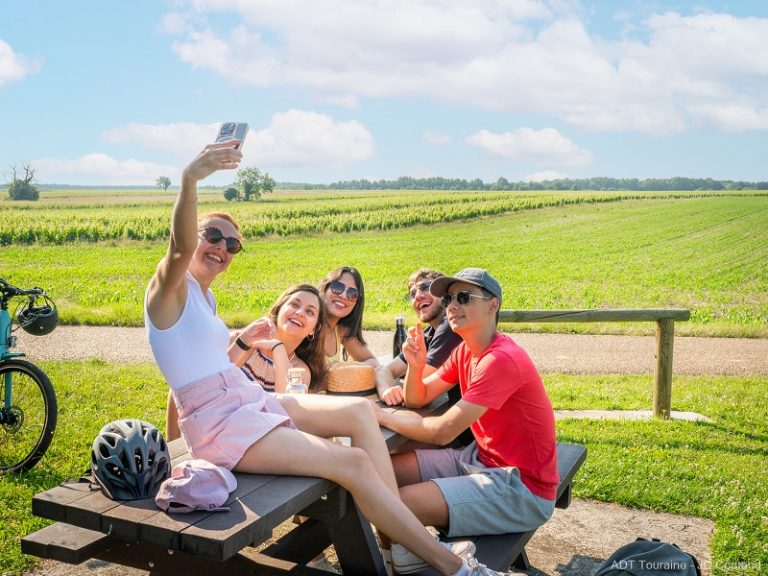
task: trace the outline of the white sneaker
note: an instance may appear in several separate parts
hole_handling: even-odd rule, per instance
[[[510,572],[501,572],[493,570],[482,564],[473,556],[470,556],[464,560],[464,567],[466,567],[466,571],[460,571],[458,572],[464,576],[526,576],[525,574]]]
[[[421,571],[429,567],[428,563],[399,544],[393,544],[391,549],[392,563],[395,574],[401,575],[405,574],[409,574]],[[471,558],[475,552],[476,548],[473,542],[469,540],[465,541],[445,542],[438,540],[439,543],[454,554],[463,558]]]

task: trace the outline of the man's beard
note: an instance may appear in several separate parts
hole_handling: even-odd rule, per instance
[[[420,320],[423,322],[430,323],[441,316],[444,312],[443,308],[439,306],[430,312],[428,316],[422,316],[420,313]]]

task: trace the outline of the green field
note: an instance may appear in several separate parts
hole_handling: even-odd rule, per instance
[[[248,246],[215,287],[223,318],[234,326],[263,313],[286,286],[296,282],[318,282],[328,270],[344,264],[359,267],[366,283],[366,328],[389,328],[395,315],[412,314],[403,298],[405,277],[413,270],[426,265],[451,273],[467,266],[485,266],[502,282],[505,309],[682,307],[692,309],[692,321],[676,326],[677,335],[768,337],[768,196],[757,193],[607,193],[373,192],[279,192],[260,202],[225,204],[218,191],[202,194],[201,210],[230,209],[242,220]],[[143,290],[165,248],[173,194],[145,191],[128,192],[48,191],[39,203],[1,202],[0,245],[0,275],[15,284],[45,286],[58,302],[62,319],[66,323],[141,325]],[[537,324],[514,329],[649,333],[655,328],[649,324]]]
[[[766,514],[768,485],[765,481],[766,457],[768,453],[768,377],[745,378],[676,376],[674,408],[706,414],[714,420],[714,424],[658,420],[629,422],[576,420],[558,421],[558,440],[588,446],[588,459],[574,481],[575,496],[671,513],[701,516],[713,520],[717,528],[712,540],[713,572],[714,576],[757,576],[768,562],[768,521]],[[45,458],[27,475],[0,477],[0,496],[4,504],[3,521],[0,525],[0,575],[16,576],[35,560],[19,553],[19,538],[49,523],[31,515],[32,496],[88,469],[90,444],[101,426],[114,419],[138,416],[163,428],[167,387],[156,367],[147,365],[116,365],[97,360],[40,363],[56,385],[60,410],[57,433]],[[556,409],[644,409],[651,403],[647,375],[574,375],[546,374],[543,379]]]

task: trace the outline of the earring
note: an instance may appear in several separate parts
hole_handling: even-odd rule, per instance
[[[315,336],[315,333],[313,332],[309,334],[306,337],[307,340],[310,341],[314,340]]]

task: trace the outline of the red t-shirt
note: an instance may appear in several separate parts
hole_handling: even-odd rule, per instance
[[[535,495],[554,501],[559,482],[554,411],[537,370],[527,353],[507,336],[497,333],[490,345],[478,358],[474,357],[463,341],[437,372],[442,381],[459,383],[463,400],[489,409],[470,427],[477,442],[479,460],[487,467],[501,467],[514,466],[519,469],[522,481]]]

